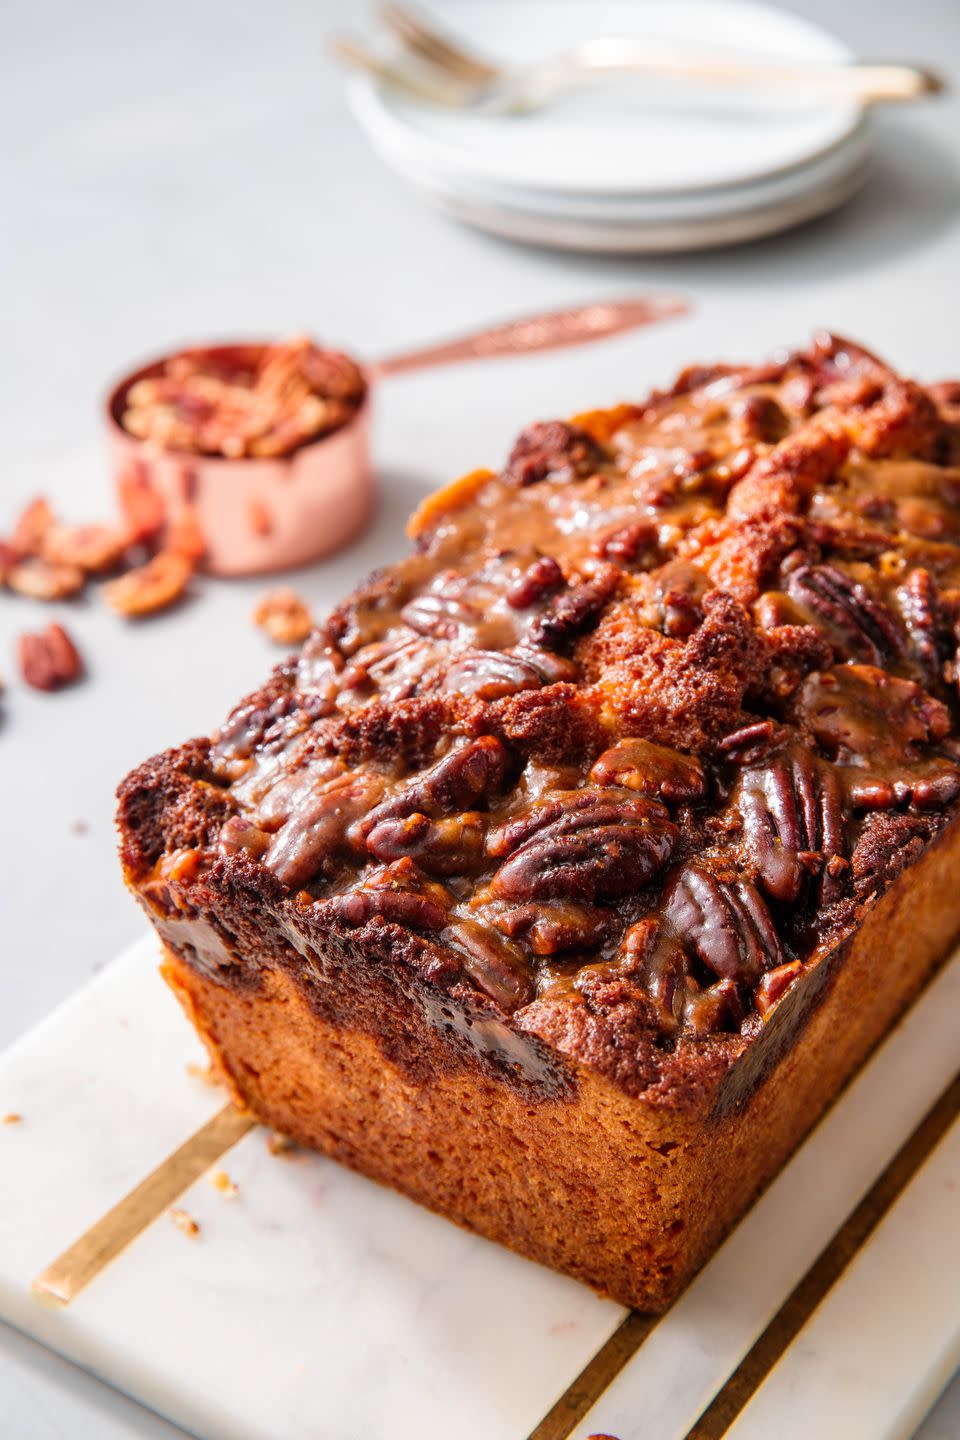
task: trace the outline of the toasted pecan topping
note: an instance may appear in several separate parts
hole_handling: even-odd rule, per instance
[[[699,367],[644,403],[528,427],[500,473],[477,471],[425,503],[413,525],[417,551],[365,584],[312,633],[299,657],[235,712],[215,742],[208,765],[221,804],[216,835],[191,851],[241,885],[259,873],[266,893],[355,943],[358,929],[386,960],[409,944],[439,987],[465,987],[480,1004],[637,1089],[661,1083],[669,1057],[689,1046],[718,1065],[736,1056],[805,976],[812,958],[837,940],[929,842],[960,803],[960,388],[919,388],[849,341],[823,335],[808,350],[758,368]],[[295,383],[278,364],[270,385]]]

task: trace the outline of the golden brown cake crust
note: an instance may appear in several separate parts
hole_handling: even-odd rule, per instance
[[[960,785],[957,682],[960,633],[960,389],[906,381],[860,347],[830,336],[764,367],[694,369],[644,403],[527,427],[500,473],[476,472],[428,499],[410,524],[415,552],[365,583],[214,735],[148,761],[119,787],[124,873],[171,952],[168,973],[243,1096],[264,1117],[478,1229],[638,1303],[661,1305],[726,1229],[911,997],[960,924],[960,904],[946,894],[929,917],[919,904],[953,850]],[[587,1254],[540,1209],[523,1223],[496,1128],[504,1119],[546,1169],[548,1136],[580,1227],[590,1213],[603,1233]],[[590,1168],[638,1166],[632,1260],[615,1262],[628,1238],[587,1204]],[[471,1098],[485,1107],[484,1155],[499,1178],[485,1199],[457,1204],[457,1170],[478,1133],[456,1134],[456,1114]],[[430,1150],[429,1124],[450,1132],[449,1165],[414,1176],[413,1152],[385,1133],[400,1097],[426,1108],[415,1143]],[[306,1062],[331,1048],[355,1056],[356,1127],[333,1117],[335,1088]],[[660,1133],[678,1136],[669,1206],[640,1160]],[[913,915],[892,969],[870,948],[880,915]],[[296,1079],[257,1080],[290,1024],[299,1035]],[[707,1174],[720,1199],[709,1221],[695,1192]],[[607,1162],[585,1138],[611,1116]]]

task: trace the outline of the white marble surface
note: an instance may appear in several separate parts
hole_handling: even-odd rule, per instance
[[[186,1236],[163,1216],[63,1312],[40,1306],[28,1293],[31,1278],[225,1102],[223,1093],[186,1073],[199,1048],[156,972],[158,945],[151,934],[0,1060],[0,1095],[24,1120],[0,1131],[7,1180],[0,1195],[0,1316],[209,1440],[353,1440],[358,1435],[404,1440],[449,1433],[467,1440],[525,1436],[625,1314],[580,1285],[462,1232],[395,1194],[315,1155],[271,1156],[263,1130],[250,1133],[221,1163],[238,1192],[228,1197],[203,1177],[177,1202],[200,1226],[197,1237]]]
[[[325,37],[336,28],[359,27],[368,11],[330,1],[170,0],[161,18],[117,0],[37,0],[0,12],[0,171],[4,200],[0,245],[2,500],[5,514],[42,487],[78,519],[108,508],[109,490],[96,406],[108,379],[136,356],[192,336],[311,328],[370,356],[514,312],[655,285],[684,288],[696,300],[696,313],[682,323],[587,350],[393,381],[380,398],[377,441],[386,502],[362,548],[308,574],[302,586],[320,605],[334,599],[363,566],[397,553],[404,514],[426,488],[483,460],[498,460],[524,421],[639,392],[692,358],[759,355],[824,323],[861,337],[907,369],[928,377],[960,371],[953,304],[960,251],[957,96],[879,118],[881,149],[873,181],[843,212],[794,234],[734,252],[644,262],[567,257],[507,246],[456,227],[420,204],[370,153],[343,107],[340,83],[324,56]],[[90,664],[90,684],[61,698],[31,696],[12,680],[12,637],[40,612],[0,596],[0,669],[8,680],[0,739],[5,818],[0,848],[0,1046],[26,1031],[138,931],[139,919],[116,878],[111,822],[113,786],[129,766],[178,737],[203,732],[273,660],[246,620],[257,584],[210,585],[179,614],[130,631],[90,602],[71,621]],[[173,1431],[13,1334],[0,1332],[0,1387],[7,1430],[16,1440],[173,1435]],[[860,53],[931,60],[958,77],[960,21],[954,0],[795,1],[788,7],[828,25]],[[922,1440],[953,1440],[960,1431],[960,1381],[926,1425]]]
[[[454,1433],[458,1440],[523,1440],[626,1314],[588,1289],[460,1230],[318,1155],[272,1156],[259,1129],[252,1132],[219,1163],[238,1190],[230,1197],[202,1177],[177,1203],[200,1227],[192,1238],[161,1216],[63,1311],[41,1306],[29,1295],[32,1278],[222,1104],[222,1093],[187,1073],[200,1048],[156,974],[157,943],[150,934],[0,1058],[0,1104],[22,1114],[21,1124],[0,1127],[0,1317],[207,1440],[411,1440]],[[800,1276],[939,1094],[955,1063],[955,1017],[960,1001],[960,955],[939,977],[720,1252],[651,1335],[575,1434],[612,1433],[624,1440],[670,1440],[683,1436]],[[960,1355],[960,1241],[954,1223],[960,1126],[919,1176],[757,1397],[760,1419],[745,1414],[746,1437],[828,1435],[835,1418],[845,1416],[845,1434],[869,1440],[904,1440]],[[897,1320],[910,1338],[887,1355],[897,1331],[882,1301],[886,1276],[897,1278]]]

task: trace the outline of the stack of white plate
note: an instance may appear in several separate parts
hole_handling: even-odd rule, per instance
[[[677,251],[736,243],[785,229],[837,207],[864,182],[869,141],[863,109],[854,102],[753,85],[737,88],[642,75],[607,77],[526,116],[427,107],[366,75],[353,79],[349,93],[355,115],[386,162],[450,214],[489,231],[514,239],[563,248],[628,253]],[[536,63],[593,38],[619,36],[770,63],[844,64],[854,57],[838,40],[799,17],[758,4],[724,0],[458,0],[434,11],[438,19],[479,52],[508,67]]]

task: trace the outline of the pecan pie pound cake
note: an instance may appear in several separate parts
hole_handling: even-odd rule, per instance
[[[474,472],[426,501],[411,523],[414,553],[366,582],[216,733],[147,762],[119,787],[124,872],[166,946],[164,972],[239,1100],[264,1121],[477,1231],[645,1310],[666,1307],[914,996],[960,927],[958,637],[960,633],[960,384],[920,388],[854,344],[823,336],[808,350],[757,368],[693,368],[648,401],[527,428],[500,473]]]

